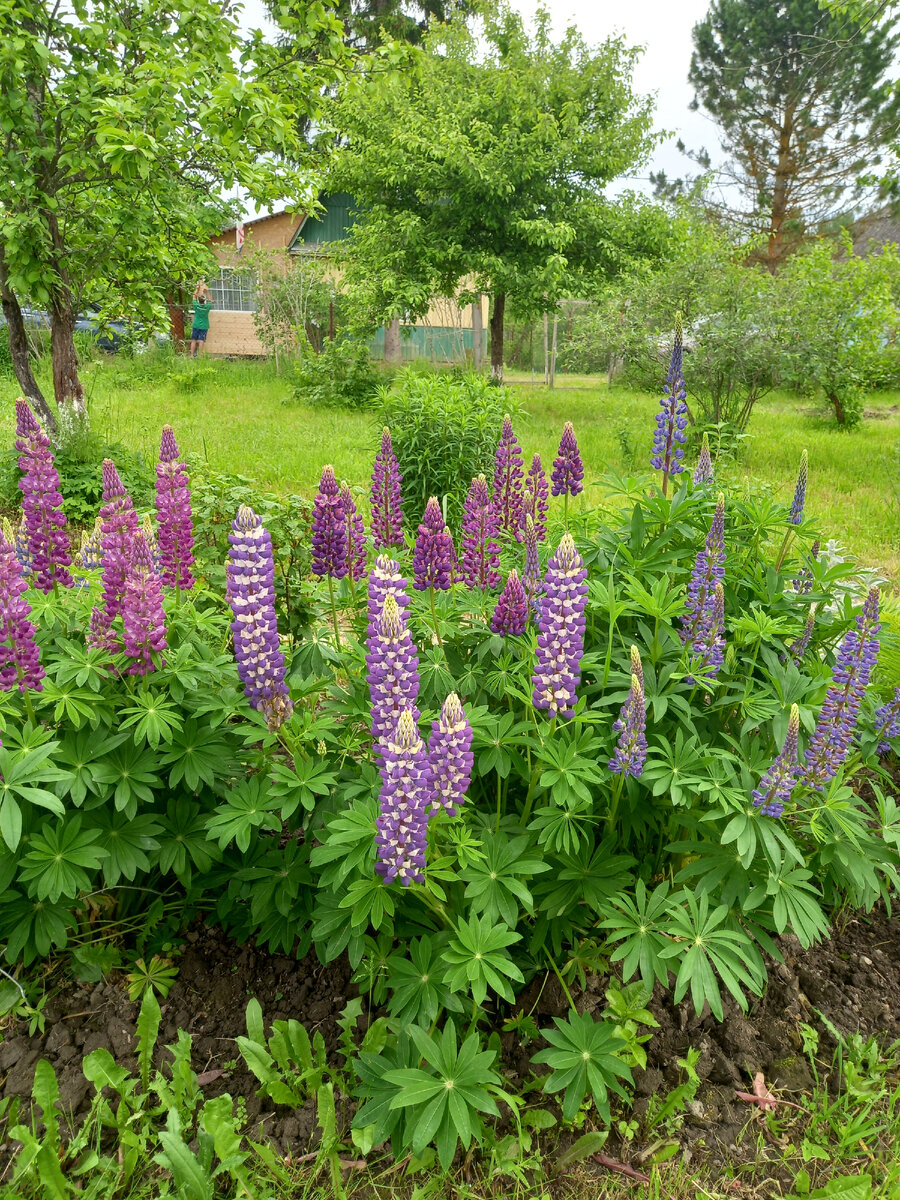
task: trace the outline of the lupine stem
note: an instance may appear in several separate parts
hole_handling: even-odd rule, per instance
[[[623,773],[615,776],[610,802],[608,823],[610,830],[613,828],[625,780],[625,774]]]
[[[432,586],[429,590],[431,609],[436,637],[438,645],[443,652],[443,645],[440,633],[435,598],[435,590]]]
[[[341,648],[341,644],[338,623],[337,611],[334,591],[333,576],[329,573],[327,577],[328,581],[333,622],[337,650]]]

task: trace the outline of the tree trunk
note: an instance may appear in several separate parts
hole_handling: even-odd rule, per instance
[[[472,335],[473,357],[473,368],[477,373],[481,370],[483,358],[483,332],[481,298],[480,293],[472,304]]]
[[[498,384],[503,382],[504,343],[504,316],[506,297],[505,292],[493,295],[490,316],[490,378]]]
[[[841,399],[837,392],[831,391],[826,391],[826,395],[834,409],[837,422],[841,425],[847,424],[847,416]]]
[[[789,186],[793,169],[792,152],[795,118],[794,104],[789,101],[786,106],[781,126],[779,130],[778,159],[776,167],[770,218],[770,229],[768,241],[767,269],[774,274],[785,256],[787,249],[784,243],[784,227],[787,219]]]
[[[548,387],[550,378],[549,357],[548,319],[546,310],[543,315],[543,334],[544,356],[544,385]]]
[[[550,360],[549,381],[549,386],[552,390],[555,386],[557,351],[558,319],[558,310],[554,315],[552,338],[552,344]]]
[[[5,260],[0,255],[0,302],[7,325],[12,363],[15,374],[24,396],[43,425],[49,436],[55,436],[57,429],[56,415],[48,404],[32,372],[27,336],[20,306],[16,296],[9,286]]]
[[[169,295],[168,302],[170,325],[170,334],[175,352],[180,352],[185,349],[184,293],[180,288],[178,293]]]
[[[384,352],[384,362],[401,364],[402,358],[402,351],[400,335],[400,322],[399,317],[395,317],[390,323],[385,325]]]
[[[59,411],[68,413],[71,408],[71,415],[82,421],[87,414],[84,389],[78,374],[78,361],[74,338],[76,316],[72,298],[67,289],[51,296],[49,310],[51,329],[51,349],[54,391]]]

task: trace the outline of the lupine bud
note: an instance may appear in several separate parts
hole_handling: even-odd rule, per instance
[[[389,594],[385,599],[375,638],[370,639],[366,661],[372,726],[372,738],[376,754],[383,753],[384,744],[395,728],[401,713],[408,710],[417,723],[420,714],[416,704],[420,682],[417,650],[407,627],[405,613],[401,612],[394,595]]]
[[[549,492],[547,480],[539,453],[535,454],[524,484],[522,515],[522,529],[524,533],[527,516],[530,516],[534,524],[538,542],[546,539],[546,526],[549,503]]]
[[[59,477],[48,437],[35,418],[27,403],[21,399],[16,402],[17,437],[16,448],[21,453],[18,461],[22,474],[20,485],[23,495],[23,509],[32,575],[31,584],[48,594],[55,585],[72,587],[70,544],[66,530],[66,518],[63,511]]]
[[[811,591],[813,582],[813,574],[810,566],[804,566],[798,573],[797,577],[793,580],[792,585],[794,591],[800,595],[807,594]],[[815,540],[812,544],[810,552],[810,560],[815,562],[818,558],[820,550],[820,544],[819,540]]]
[[[102,566],[102,519],[97,516],[92,530],[83,530],[81,536],[80,559],[82,567],[86,570],[99,570]]]
[[[785,664],[790,656],[795,665],[799,666],[805,655],[810,643],[814,627],[817,606],[814,602],[811,607],[805,623],[803,632],[781,656],[781,662]]]
[[[641,775],[647,754],[646,727],[646,706],[642,679],[636,672],[631,675],[631,685],[628,696],[613,727],[613,731],[619,734],[615,751],[609,763],[609,770],[613,773],[637,778]]]
[[[890,752],[890,740],[900,737],[900,686],[894,690],[893,699],[876,711],[874,725],[876,734],[882,739],[879,743],[878,748],[879,753],[884,754]]]
[[[439,720],[434,721],[428,747],[428,755],[431,773],[431,811],[442,807],[451,816],[455,816],[464,801],[469,784],[474,760],[471,750],[473,732],[462,706],[456,693],[450,693],[443,704]]]
[[[343,579],[347,574],[347,520],[342,497],[332,466],[326,465],[323,470],[319,488],[314,501],[312,528],[312,573],[320,577],[330,576],[335,579]]]
[[[559,448],[558,454],[554,462],[551,478],[552,482],[552,494],[556,496],[569,495],[575,497],[583,491],[584,470],[572,423],[566,421]]]
[[[566,533],[549,562],[540,607],[536,670],[532,678],[534,706],[565,718],[573,717],[580,675],[580,664],[584,648],[585,611],[588,588],[586,572],[571,535]]]
[[[802,454],[792,507],[788,520],[789,524],[797,526],[801,524],[804,506],[808,475],[808,455],[805,449]]]
[[[241,505],[229,536],[230,549],[226,570],[226,596],[235,618],[231,626],[238,672],[250,705],[265,715],[270,729],[275,730],[291,716],[293,707],[285,680],[284,657],[280,647],[275,608],[274,563],[270,536],[261,519],[250,507]]]
[[[498,569],[499,556],[498,535],[498,518],[492,507],[485,475],[480,475],[473,479],[464,506],[462,520],[462,557],[460,565],[461,578],[470,588],[489,589],[497,586],[502,578]]]
[[[118,640],[112,629],[112,623],[121,610],[126,575],[132,554],[132,542],[139,529],[138,519],[130,496],[126,491],[112,460],[104,459],[102,468],[104,505],[100,508],[102,559],[102,597],[99,609],[95,609],[90,622],[88,640],[90,645],[111,651],[117,648]]]
[[[359,581],[365,576],[367,551],[366,540],[362,516],[358,512],[349,487],[345,482],[341,484],[341,496],[346,519],[347,553],[348,576],[354,583]]]
[[[410,602],[407,592],[408,582],[402,574],[398,563],[386,555],[379,555],[369,575],[368,590],[368,609],[367,644],[370,645],[373,638],[377,636],[377,625],[381,618],[385,601],[388,595],[393,596],[404,618]]]
[[[688,412],[686,402],[686,389],[682,374],[683,351],[681,319],[679,315],[676,319],[675,336],[665,394],[659,403],[661,410],[656,419],[656,429],[651,460],[652,467],[663,471],[663,491],[665,495],[668,478],[684,471],[682,461],[686,436],[684,432],[688,421]]]
[[[518,538],[521,524],[521,513],[523,501],[523,463],[521,449],[514,433],[511,418],[506,414],[503,422],[502,431],[496,452],[493,494],[493,503],[500,529],[511,536]]]
[[[427,503],[422,523],[418,528],[413,560],[414,588],[421,591],[431,587],[437,590],[448,590],[451,584],[452,564],[454,549],[452,539],[445,525],[439,502],[432,496]]]
[[[722,613],[717,612],[717,586],[724,577],[725,550],[724,545],[724,496],[720,493],[711,527],[703,548],[697,556],[688,589],[685,615],[681,619],[680,635],[682,642],[693,654],[714,665],[718,656],[717,673],[723,659],[717,654],[718,639],[724,637],[724,594],[721,601]],[[724,650],[724,640],[720,649]]]
[[[535,617],[539,617],[539,602],[543,587],[543,582],[538,551],[536,527],[529,513],[526,517],[525,526],[525,566],[522,578],[523,587],[531,610]]]
[[[132,554],[125,579],[122,612],[124,634],[123,647],[125,655],[132,660],[127,673],[144,675],[155,670],[152,655],[162,653],[167,647],[165,620],[162,601],[161,581],[151,557],[150,549],[142,533],[138,532],[132,541]]]
[[[506,584],[496,604],[491,623],[491,628],[494,634],[519,636],[524,633],[528,623],[528,603],[517,571],[512,570],[509,574]]]
[[[693,484],[698,485],[706,483],[712,483],[714,480],[714,473],[709,444],[708,433],[703,434],[701,451],[699,456],[698,463],[693,476]]]
[[[795,703],[791,709],[787,733],[782,750],[771,766],[762,777],[758,786],[752,793],[753,804],[760,809],[763,815],[779,818],[782,814],[785,806],[789,802],[800,773],[798,757],[799,709]]]
[[[644,675],[642,662],[637,645],[632,644],[630,651],[631,669],[632,675],[637,675],[642,689],[644,688]]]
[[[381,770],[380,814],[376,822],[376,870],[388,885],[398,878],[404,887],[424,879],[428,819],[427,808],[431,794],[431,768],[425,746],[416,727],[416,718],[411,710],[404,710],[384,743],[384,757]]]
[[[140,523],[140,531],[147,545],[154,570],[160,575],[162,571],[162,561],[158,542],[151,515],[147,512]]]
[[[158,554],[163,584],[183,590],[190,590],[194,585],[194,576],[191,569],[195,561],[193,552],[194,542],[192,513],[189,480],[186,468],[180,457],[172,427],[167,425],[162,430],[160,457],[156,467],[156,509],[158,525]]]
[[[9,691],[17,687],[21,693],[29,689],[40,691],[45,672],[40,662],[40,653],[35,638],[35,627],[29,618],[31,608],[24,598],[27,587],[12,545],[0,535],[0,690]]]
[[[382,434],[381,447],[375,459],[371,488],[372,533],[376,550],[403,545],[402,527],[403,523],[401,489],[402,478],[396,456],[393,450],[391,436],[386,426]]]

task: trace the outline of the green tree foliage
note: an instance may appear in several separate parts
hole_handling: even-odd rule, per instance
[[[634,94],[630,78],[637,52],[615,37],[592,49],[573,28],[554,43],[547,12],[540,12],[532,35],[517,14],[503,7],[485,13],[483,37],[477,39],[461,19],[431,29],[422,47],[409,48],[398,71],[371,70],[346,89],[335,106],[331,120],[343,143],[332,170],[330,187],[355,195],[361,214],[345,246],[345,284],[364,321],[387,324],[400,313],[421,318],[435,296],[461,294],[462,303],[485,291],[491,295],[491,370],[497,378],[502,374],[503,315],[508,296],[521,314],[545,312],[564,294],[592,289],[596,281],[616,274],[637,255],[655,251],[665,235],[666,220],[659,210],[632,197],[611,201],[603,196],[603,186],[641,163],[652,145],[650,101]]]
[[[368,49],[391,40],[420,44],[432,19],[443,23],[456,14],[466,15],[474,6],[467,0],[349,0],[337,0],[332,7],[344,26],[346,44],[356,49]],[[301,15],[306,6],[293,0],[268,0],[267,7],[272,19],[280,24],[284,24],[284,15]],[[288,45],[293,44],[294,39],[288,31],[282,41]]]

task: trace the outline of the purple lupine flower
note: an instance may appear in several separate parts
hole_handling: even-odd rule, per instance
[[[787,733],[781,752],[761,778],[758,786],[752,793],[753,804],[761,810],[762,815],[778,818],[782,815],[785,807],[790,801],[792,793],[798,781],[801,771],[798,761],[799,710],[798,704],[793,704],[791,708]]]
[[[702,669],[705,677],[711,679],[716,678],[724,662],[725,650],[725,628],[724,589],[721,581],[715,584],[710,626],[706,632],[702,649]],[[696,644],[695,649],[701,649]]]
[[[684,432],[688,421],[688,412],[686,402],[686,389],[682,373],[683,350],[681,317],[677,316],[676,320],[674,344],[666,384],[666,391],[660,402],[661,411],[657,416],[651,465],[663,472],[662,492],[666,496],[669,477],[681,473],[684,469],[682,462],[686,437]]]
[[[405,708],[401,713],[393,729],[384,741],[384,754],[381,770],[380,814],[376,822],[376,870],[388,885],[398,878],[403,886],[422,881],[424,876],[428,815],[427,811],[431,790],[431,767],[426,749],[416,727],[416,718],[411,710]]]
[[[802,661],[810,644],[814,628],[817,604],[813,603],[810,608],[802,633],[781,656],[780,661],[786,665],[789,657],[798,667]]]
[[[226,570],[226,596],[234,617],[231,627],[237,670],[250,705],[265,715],[270,730],[277,730],[292,714],[293,706],[285,680],[285,662],[280,646],[275,608],[274,565],[271,538],[260,517],[250,507],[242,505],[238,510],[229,538],[230,547]]]
[[[29,543],[24,512],[15,531],[14,546],[17,559],[26,578],[31,575],[33,568],[33,560]]]
[[[894,692],[892,700],[878,709],[875,714],[874,725],[876,735],[881,739],[878,746],[878,753],[887,754],[891,748],[889,741],[900,736],[900,686]]]
[[[808,456],[807,451],[803,449],[791,512],[788,519],[789,524],[796,526],[801,524],[805,500],[808,476]]]
[[[714,472],[709,445],[708,434],[703,434],[701,451],[698,459],[698,463],[693,475],[693,484],[698,485],[714,482]]]
[[[462,532],[462,556],[460,564],[460,574],[462,579],[470,588],[493,589],[499,584],[501,577],[498,567],[499,560],[498,531],[498,517],[493,509],[485,475],[480,475],[473,479],[464,506],[461,524]]]
[[[526,519],[530,515],[534,523],[538,542],[545,540],[547,517],[549,506],[549,489],[540,454],[535,454],[524,483],[521,527],[524,535]]]
[[[368,607],[367,646],[370,647],[373,639],[377,636],[377,627],[382,615],[385,601],[388,595],[393,596],[405,621],[410,602],[407,592],[408,581],[402,574],[398,563],[386,555],[378,555],[369,576],[368,587]]]
[[[347,574],[347,521],[342,495],[332,466],[326,465],[323,470],[319,488],[314,501],[312,524],[312,573],[320,577],[329,576],[334,579],[343,579]]]
[[[9,691],[17,687],[21,693],[29,689],[40,691],[45,672],[40,662],[40,652],[35,639],[35,627],[29,618],[31,607],[23,597],[28,588],[12,545],[0,534],[0,690]]]
[[[385,600],[375,637],[370,640],[366,659],[372,726],[372,738],[376,754],[383,754],[385,741],[391,737],[401,713],[409,710],[414,721],[418,721],[420,713],[416,705],[420,682],[417,650],[407,627],[406,614],[401,611],[393,594],[388,594]]]
[[[879,650],[879,591],[874,586],[868,594],[862,610],[851,629],[845,634],[838,652],[831,685],[828,690],[802,765],[802,779],[807,785],[820,791],[835,776],[848,755],[855,732],[859,711]]]
[[[171,425],[165,425],[162,430],[160,456],[156,468],[156,511],[159,531],[158,536],[159,560],[163,584],[182,590],[190,590],[194,585],[195,579],[191,569],[195,561],[193,552],[194,542],[193,525],[189,479],[185,465],[180,459],[179,451]]]
[[[683,645],[696,655],[706,658],[713,650],[715,645],[714,626],[716,618],[716,586],[724,577],[725,550],[724,545],[724,496],[720,493],[712,523],[703,548],[698,554],[688,587],[685,615],[681,619],[680,635]],[[722,632],[724,633],[724,613]]]
[[[442,808],[451,816],[455,816],[463,803],[470,781],[474,758],[471,750],[473,731],[457,695],[452,692],[446,697],[439,719],[434,721],[428,745],[428,754],[431,771],[430,788],[431,812]]]
[[[437,590],[449,590],[451,582],[455,549],[437,498],[431,497],[427,503],[422,522],[419,526],[413,555],[414,588],[421,591],[430,588]]]
[[[628,696],[613,727],[613,731],[619,735],[613,756],[609,762],[609,769],[612,773],[637,778],[641,775],[647,754],[646,725],[646,706],[642,679],[635,671],[631,676],[631,684]]]
[[[113,621],[121,610],[126,575],[132,552],[132,542],[139,529],[138,517],[131,498],[124,487],[112,460],[104,459],[102,468],[103,488],[103,504],[100,510],[102,557],[102,592],[101,605],[95,609],[90,621],[88,639],[90,645],[111,651],[117,648],[119,641],[112,628]]]
[[[501,436],[496,450],[493,495],[493,503],[501,531],[518,539],[520,535],[521,515],[523,500],[523,462],[521,449],[514,433],[510,415],[504,417]]]
[[[532,677],[534,707],[565,718],[573,717],[580,675],[580,664],[584,649],[585,611],[588,588],[586,570],[570,534],[566,532],[548,565],[538,621],[537,660],[535,672]]]
[[[807,594],[811,591],[813,583],[813,573],[809,565],[802,567],[797,576],[792,582],[793,590],[800,595]],[[815,540],[812,544],[810,552],[810,561],[817,561],[820,550],[820,540]]]
[[[522,578],[523,585],[529,606],[535,617],[539,617],[539,601],[543,588],[543,582],[539,558],[537,533],[536,527],[529,513],[525,521],[525,565]]]
[[[393,447],[389,429],[384,426],[380,449],[375,459],[371,485],[371,505],[373,539],[376,551],[396,546],[403,547],[403,520],[401,491],[402,477]]]
[[[566,422],[551,475],[553,496],[569,495],[575,497],[583,491],[584,468],[571,422]]]
[[[511,570],[504,588],[497,602],[491,621],[492,632],[504,636],[519,636],[524,633],[528,623],[528,602],[517,571]]]
[[[32,575],[31,585],[49,594],[55,585],[73,587],[70,546],[62,504],[59,475],[48,438],[25,401],[21,399],[16,401],[17,438],[15,445],[20,454],[18,464],[22,473],[20,484]]]
[[[131,558],[125,579],[122,612],[124,634],[123,651],[132,661],[126,673],[144,675],[155,670],[152,654],[160,655],[167,647],[165,620],[160,577],[153,562],[150,549],[142,532],[137,532],[131,543]]]
[[[352,582],[358,582],[365,576],[366,570],[367,546],[362,516],[358,512],[349,487],[346,483],[341,483],[341,496],[346,519],[347,554],[347,572]]]

